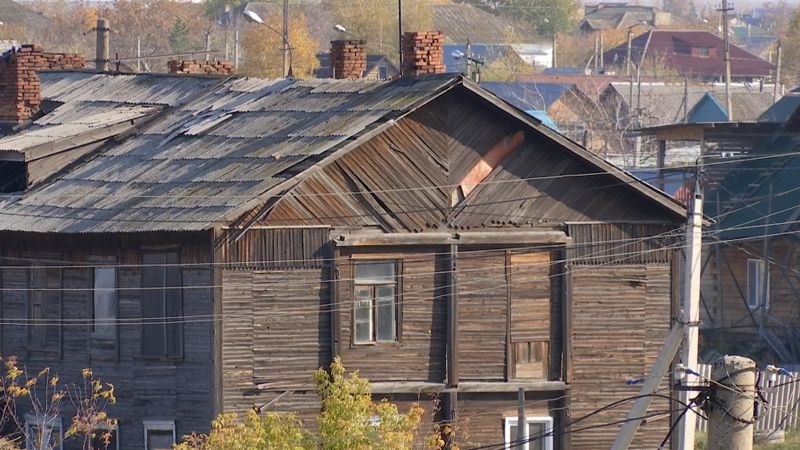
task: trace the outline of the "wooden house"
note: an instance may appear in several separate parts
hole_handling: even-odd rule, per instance
[[[119,418],[119,449],[158,448],[191,431],[205,431],[216,413],[259,407],[296,412],[310,424],[320,407],[310,376],[337,356],[371,381],[374,394],[405,406],[418,401],[430,409],[429,394],[443,400],[435,419],[456,421],[473,444],[501,444],[513,438],[520,389],[524,389],[530,434],[541,433],[544,448],[608,448],[618,424],[567,433],[569,422],[639,391],[624,381],[647,374],[675,315],[675,240],[686,213],[679,203],[597,157],[461,76],[446,75],[399,79],[389,83],[341,80],[269,80],[159,75],[115,75],[59,72],[41,75],[43,105],[27,126],[0,139],[3,179],[18,180],[6,186],[0,212],[2,355],[18,355],[31,371],[48,365],[69,381],[88,365],[117,388],[119,401],[108,413]],[[638,433],[635,448],[653,448],[666,434],[670,423],[667,402],[654,402],[655,416]],[[628,408],[619,406],[582,420],[581,427],[624,419]]]

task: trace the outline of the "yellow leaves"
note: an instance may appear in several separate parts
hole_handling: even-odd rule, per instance
[[[241,45],[244,56],[239,71],[245,75],[272,78],[282,77],[283,41],[281,34],[277,32],[282,28],[277,16],[265,21],[268,26],[253,24],[249,25],[242,41]],[[308,26],[308,21],[304,15],[298,13],[290,16],[289,31],[289,42],[291,46],[291,60],[294,76],[298,78],[312,78],[314,70],[318,67],[317,53],[318,49],[317,42],[311,37]],[[270,26],[277,31],[270,30]]]
[[[61,400],[66,394],[65,392],[61,391],[62,392],[57,392],[52,394],[51,397],[51,401],[53,402],[57,402]]]
[[[52,376],[49,381],[50,386],[55,386],[58,384],[59,378],[57,375],[56,376]]]

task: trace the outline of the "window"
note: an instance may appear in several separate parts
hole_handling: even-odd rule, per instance
[[[699,47],[698,50],[698,57],[703,58],[709,58],[710,56],[710,48],[708,47]]]
[[[763,259],[747,259],[747,303],[750,309],[755,309],[763,307],[766,310],[769,306],[769,275],[767,262]]]
[[[36,267],[31,267],[28,272],[28,285],[30,289],[28,296],[28,349],[32,355],[55,354],[60,354],[61,346],[61,328],[60,321],[62,317],[61,304],[61,283],[60,270],[56,268]]]
[[[26,450],[56,449],[59,450],[63,449],[63,436],[61,418],[60,416],[50,416],[27,414],[25,417]]]
[[[355,283],[354,287],[355,299],[353,317],[354,343],[389,342],[397,340],[397,321],[396,280],[397,266],[396,262],[378,261],[360,262],[355,264]]]
[[[379,80],[386,80],[389,78],[388,71],[388,67],[384,65],[380,65],[382,66],[379,66]]]
[[[145,450],[171,450],[176,442],[175,427],[174,421],[144,421]]]
[[[181,273],[178,250],[161,252],[148,252],[143,255],[142,284],[142,316],[144,323],[142,327],[142,354],[146,357],[169,358],[179,358],[182,354],[182,328],[180,319],[182,315]]]
[[[527,379],[547,379],[549,366],[549,341],[539,340],[541,341],[535,341],[519,342],[513,343],[515,370],[514,374],[516,378]]]
[[[118,315],[117,292],[117,277],[116,268],[110,267],[98,267],[94,269],[94,281],[93,324],[92,337],[102,339],[115,339],[116,333],[116,322]]]
[[[553,428],[553,419],[550,417],[526,417],[526,430],[527,441],[521,445],[514,446],[517,440],[518,425],[518,417],[505,417],[505,448],[517,450],[553,450],[553,438],[552,434]]]

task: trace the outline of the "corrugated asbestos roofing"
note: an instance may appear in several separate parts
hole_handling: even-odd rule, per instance
[[[0,201],[0,229],[39,232],[85,233],[207,229],[220,222],[234,218],[243,206],[288,179],[372,127],[398,116],[455,82],[454,76],[439,76],[384,82],[320,80],[267,80],[243,78],[222,79],[157,75],[105,75],[59,72],[42,74],[43,99],[63,104],[41,119],[28,131],[4,139],[33,140],[41,130],[66,126],[77,129],[143,112],[163,115],[120,143],[107,146],[91,158],[46,183]]]

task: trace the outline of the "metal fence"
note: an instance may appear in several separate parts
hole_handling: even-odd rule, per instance
[[[786,430],[798,429],[800,425],[800,372],[791,372],[791,376],[783,375],[778,375],[776,380],[770,388],[766,372],[762,372],[759,383],[763,396],[767,401],[766,405],[760,405],[758,412],[759,416],[755,423],[755,431],[770,431],[780,428]],[[699,372],[705,379],[710,379],[712,374],[712,364],[699,364]],[[707,420],[697,420],[697,431],[703,432],[707,431]]]

